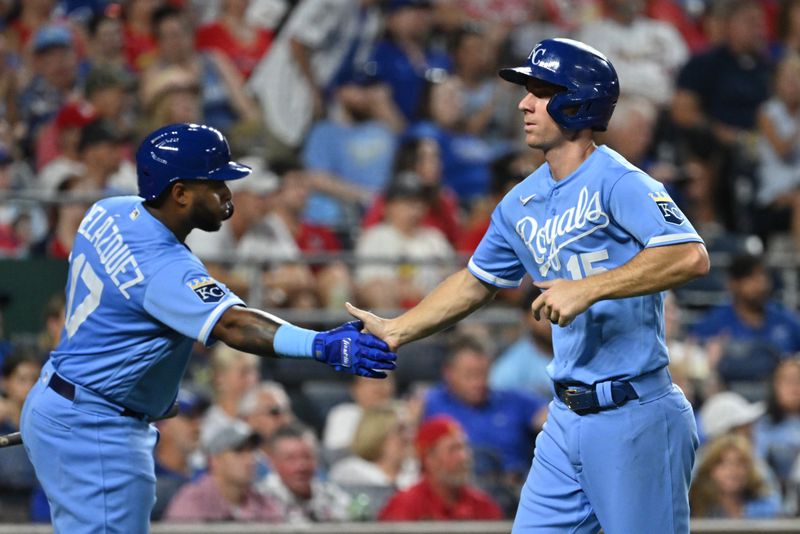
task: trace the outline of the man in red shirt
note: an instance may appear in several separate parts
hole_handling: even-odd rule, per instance
[[[421,481],[407,490],[396,493],[388,502],[379,515],[380,521],[445,520],[497,520],[502,518],[501,509],[488,495],[468,484],[471,455],[464,431],[456,420],[448,416],[442,415],[430,418],[420,426],[415,441],[423,472]]]

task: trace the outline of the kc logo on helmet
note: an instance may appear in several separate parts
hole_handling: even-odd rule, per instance
[[[546,69],[555,73],[559,65],[558,59],[554,59],[553,57],[547,58],[545,56],[547,52],[545,48],[538,46],[532,50],[529,56],[529,61],[531,65]]]
[[[220,301],[224,297],[226,293],[216,282],[213,278],[207,277],[195,279],[187,283],[187,285],[204,303],[215,303]]]

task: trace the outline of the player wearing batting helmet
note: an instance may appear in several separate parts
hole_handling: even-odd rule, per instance
[[[598,50],[570,39],[548,39],[536,44],[524,66],[500,70],[501,77],[526,89],[519,103],[527,145],[544,152],[546,162],[511,190],[496,207],[487,231],[465,269],[451,276],[415,307],[396,319],[384,319],[350,306],[348,310],[393,349],[444,328],[489,302],[500,288],[518,287],[527,272],[541,292],[532,304],[532,313],[553,322],[554,357],[548,368],[554,392],[547,424],[537,438],[533,464],[522,491],[513,533],[595,533],[601,528],[608,534],[689,533],[688,488],[698,438],[691,406],[670,379],[663,321],[663,291],[705,274],[710,265],[703,241],[660,184],[608,147],[595,145],[592,132],[606,130],[621,88],[614,67]]]
[[[216,281],[183,243],[192,228],[214,231],[234,212],[227,180],[246,179],[251,169],[232,160],[225,137],[216,129],[196,124],[172,124],[150,134],[142,143],[136,155],[140,196],[109,197],[92,205],[81,222],[73,246],[66,289],[65,330],[23,407],[21,429],[24,445],[50,503],[54,530],[65,533],[139,533],[148,531],[150,512],[156,499],[153,452],[158,432],[148,423],[166,414],[175,400],[194,341],[209,345],[219,340],[236,349],[264,356],[316,359],[342,371],[375,378],[385,377],[383,370],[394,369],[396,356],[383,341],[362,332],[356,321],[323,333],[298,328],[262,311],[249,308],[221,282]]]

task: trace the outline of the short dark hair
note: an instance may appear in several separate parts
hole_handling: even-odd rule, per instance
[[[177,18],[184,19],[184,11],[181,9],[167,4],[155,10],[151,17],[151,31],[154,37],[158,39],[159,28],[164,21],[171,18]]]
[[[3,379],[11,376],[21,364],[29,363],[37,366],[41,366],[41,361],[33,349],[27,348],[17,348],[7,357],[3,361],[1,370]]]
[[[451,365],[459,354],[464,351],[470,351],[490,357],[490,353],[486,344],[474,334],[466,333],[458,333],[453,336],[449,343],[449,349],[444,362],[445,367]]]
[[[731,280],[740,280],[748,277],[755,273],[757,270],[765,268],[765,264],[762,257],[751,254],[742,254],[734,257],[728,269],[728,275]]]
[[[278,442],[284,439],[305,439],[311,432],[311,430],[300,422],[293,421],[278,428],[265,442],[267,449],[272,450],[274,449]]]

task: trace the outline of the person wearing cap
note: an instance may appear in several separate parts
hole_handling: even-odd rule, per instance
[[[200,443],[200,423],[209,404],[208,400],[187,389],[181,388],[176,400],[179,410],[175,417],[159,421],[156,425],[159,431],[159,440],[154,453],[156,484],[156,502],[151,514],[151,520],[160,520],[172,498],[182,486],[191,481],[193,474],[192,456],[197,450]]]
[[[337,371],[379,378],[395,367],[396,357],[381,340],[361,331],[362,325],[356,321],[322,332],[297,327],[265,311],[246,306],[243,300],[214,278],[185,244],[186,237],[193,229],[219,230],[236,209],[226,182],[246,179],[252,169],[232,159],[229,146],[221,131],[199,124],[170,124],[151,133],[140,145],[136,155],[139,196],[113,196],[96,201],[82,219],[72,246],[67,279],[64,334],[46,362],[23,407],[20,430],[27,453],[51,505],[52,521],[56,532],[146,533],[155,499],[154,452],[158,434],[151,422],[169,416],[196,342],[209,347],[220,341],[235,349],[263,357],[280,357],[324,363]],[[221,476],[230,471],[228,502],[240,501],[252,474],[252,452],[239,465],[232,456],[219,455]],[[226,430],[205,445],[212,456],[243,443],[224,443],[235,430]]]
[[[19,98],[19,109],[22,121],[26,126],[25,144],[28,149],[32,151],[36,136],[43,125],[55,115],[71,94],[77,90],[78,82],[78,61],[74,47],[73,37],[69,29],[64,26],[46,25],[37,30],[32,39],[31,45],[33,53],[33,77],[21,91]]]
[[[421,224],[427,209],[425,190],[419,177],[414,172],[406,172],[395,177],[385,191],[386,206],[384,222],[363,231],[356,242],[355,253],[358,263],[354,274],[358,290],[366,306],[386,309],[412,306],[449,274],[454,256],[454,250],[441,231]]]
[[[164,520],[170,522],[219,522],[223,521],[278,522],[284,519],[275,500],[256,491],[253,486],[253,478],[255,471],[255,453],[260,440],[257,434],[241,420],[228,425],[221,426],[201,444],[209,459],[209,472],[197,480],[184,485],[170,501],[164,514]]]
[[[467,438],[460,424],[450,416],[440,415],[429,419],[419,427],[414,442],[422,470],[422,478],[417,484],[394,495],[379,514],[378,519],[384,521],[457,520],[461,521],[476,520],[500,520],[503,512],[490,496],[469,484],[471,453]]]
[[[348,512],[351,502],[351,496],[336,484],[319,478],[317,474],[318,462],[318,445],[315,437],[311,431],[298,423],[291,423],[280,428],[274,432],[266,444],[270,463],[274,470],[256,484],[258,491],[276,500],[282,512],[283,521],[290,524],[305,524],[315,522],[337,522],[349,519]]]

